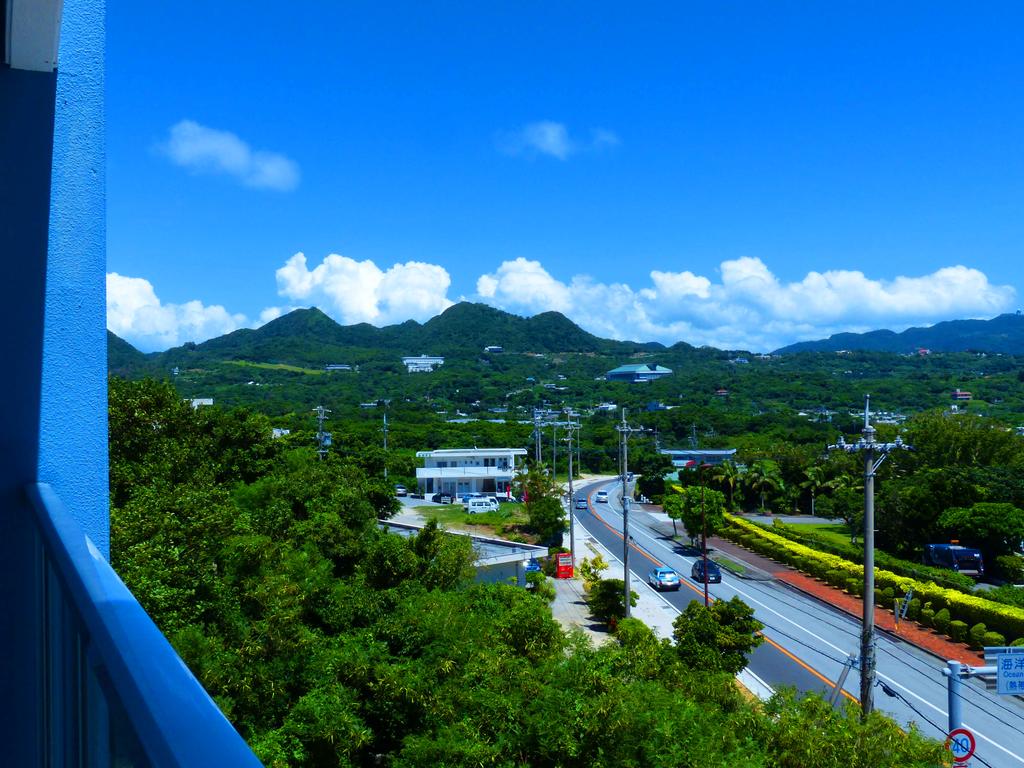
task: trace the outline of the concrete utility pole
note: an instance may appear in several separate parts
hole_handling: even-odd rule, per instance
[[[848,452],[864,451],[864,586],[860,662],[860,697],[862,712],[862,719],[867,717],[873,709],[873,690],[875,681],[874,596],[874,481],[876,472],[892,450],[910,448],[898,436],[894,443],[878,443],[875,438],[876,430],[870,425],[870,395],[865,395],[865,402],[863,436],[854,444],[846,444],[841,435],[837,444],[828,446],[830,450],[842,450]]]
[[[575,506],[573,479],[574,470],[573,465],[573,437],[577,425],[571,420],[573,414],[569,413],[570,421],[566,424],[568,447],[568,479],[569,513],[570,551],[574,569],[576,565],[576,555],[574,526]]]
[[[629,557],[630,544],[629,529],[629,516],[630,498],[627,494],[628,460],[628,438],[632,432],[643,432],[642,428],[630,427],[627,421],[627,408],[622,408],[622,422],[616,428],[620,435],[621,476],[622,490],[624,552],[623,556],[624,574],[624,618],[631,618],[631,599]]]
[[[384,479],[387,480],[388,476],[387,455],[388,445],[387,441],[388,437],[387,403],[389,401],[385,401],[385,408],[383,418],[383,446],[385,455],[384,460]]]
[[[540,416],[535,413],[534,420],[535,459],[535,462],[539,465],[542,459],[541,452],[541,433]]]
[[[324,421],[329,417],[327,416],[331,411],[319,405],[312,411],[317,414],[318,430],[315,438],[317,442],[318,446],[317,452],[320,460],[323,460],[328,452],[328,448],[332,443],[332,434],[323,430]]]

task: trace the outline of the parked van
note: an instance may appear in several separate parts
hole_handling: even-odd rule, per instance
[[[937,567],[950,569],[978,579],[983,578],[985,571],[982,556],[978,549],[949,544],[930,544],[925,546],[924,557],[925,564]]]
[[[497,506],[491,502],[491,497],[476,497],[470,499],[466,507],[467,514],[475,514],[488,513],[496,510]]]

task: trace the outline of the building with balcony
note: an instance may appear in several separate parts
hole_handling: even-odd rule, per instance
[[[0,252],[6,254],[6,300],[0,304],[0,349],[13,372],[0,383],[9,414],[0,452],[0,582],[5,598],[0,633],[0,686],[8,706],[0,725],[5,765],[32,768],[47,766],[259,766],[259,762],[109,565],[109,519],[105,276],[106,262],[104,56],[104,3],[94,0],[0,0]]]
[[[407,367],[407,371],[411,373],[420,372],[433,372],[434,368],[444,364],[444,358],[437,356],[419,355],[421,356],[403,357],[402,362]]]
[[[504,496],[511,493],[511,485],[527,452],[520,448],[494,448],[474,449],[445,449],[417,452],[417,458],[424,459],[424,466],[416,470],[417,484],[420,492],[428,496],[440,492],[457,496],[468,493],[480,493]]]
[[[609,381],[626,381],[631,383],[651,381],[673,374],[672,370],[662,366],[653,364],[630,364],[618,367],[606,373],[605,378]]]

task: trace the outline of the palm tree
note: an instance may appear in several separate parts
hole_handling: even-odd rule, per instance
[[[809,490],[811,495],[811,503],[810,512],[812,516],[815,514],[815,503],[816,495],[829,486],[824,477],[824,469],[818,465],[812,465],[804,470],[803,474],[806,479],[800,484],[800,488]]]
[[[730,460],[716,466],[712,471],[712,479],[722,489],[726,492],[728,504],[728,508],[730,512],[735,511],[734,494],[740,482],[740,473],[735,463]]]
[[[765,495],[769,492],[778,492],[784,489],[784,483],[777,464],[772,460],[763,459],[754,462],[746,474],[746,482],[752,491],[758,494],[760,499],[760,508],[763,515],[765,511]]]

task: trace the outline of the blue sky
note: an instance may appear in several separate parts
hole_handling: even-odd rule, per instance
[[[318,305],[341,322],[425,320],[459,299],[481,300],[524,315],[555,308],[599,335],[761,350],[842,330],[895,329],[958,317],[989,317],[1019,306],[1024,186],[1021,9],[1014,4],[848,3],[676,3],[638,9],[603,3],[266,3],[132,3],[110,0],[108,13],[108,325],[141,348],[150,351],[252,325],[296,306]]]

